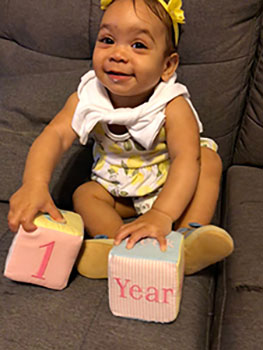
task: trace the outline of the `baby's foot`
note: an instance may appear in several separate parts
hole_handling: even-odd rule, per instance
[[[94,279],[102,279],[108,277],[108,257],[109,253],[113,246],[114,239],[100,238],[99,239],[95,238],[96,239],[89,239],[84,241],[76,264],[77,269],[80,274],[86,277]]]
[[[209,225],[203,226],[196,224],[191,225],[197,228],[190,229],[185,229],[183,228],[178,231],[185,232],[184,250],[185,254],[185,275],[193,274],[203,269],[208,266],[213,264],[225,258],[231,254],[234,248],[233,240],[229,234],[224,230],[218,227],[213,225]]]

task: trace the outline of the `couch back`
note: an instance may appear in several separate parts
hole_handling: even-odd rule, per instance
[[[215,139],[219,145],[219,152],[223,159],[225,170],[233,163],[233,155],[236,163],[249,161],[253,164],[258,165],[258,151],[257,146],[254,142],[252,126],[250,125],[251,131],[245,141],[244,136],[247,131],[246,115],[248,111],[247,100],[250,95],[256,96],[258,108],[254,115],[254,120],[260,118],[259,109],[263,107],[262,84],[262,14],[263,0],[236,1],[226,0],[217,1],[205,0],[198,1],[185,0],[184,5],[187,23],[184,27],[184,31],[180,45],[181,63],[179,71],[179,79],[188,85],[194,103],[205,126],[204,134]],[[263,129],[259,126],[258,131],[261,136],[261,142],[263,142]],[[249,151],[249,147],[254,154],[252,161]],[[258,86],[254,86],[256,74],[257,74]],[[235,151],[236,139],[240,147]]]
[[[254,61],[252,67],[249,85],[249,90],[247,96],[247,100],[246,107],[237,140],[237,145],[234,157],[234,163],[242,165],[249,165],[263,167],[263,157],[262,153],[263,147],[263,18],[262,12],[255,24],[257,28],[258,38],[258,45]]]
[[[1,143],[0,158],[1,163],[0,184],[0,201],[7,201],[20,184],[26,156],[33,140],[63,105],[68,96],[76,89],[81,75],[91,68],[92,53],[102,12],[99,8],[99,1],[95,0],[45,0],[2,0],[0,6],[0,136]],[[187,86],[204,126],[204,135],[214,138],[219,144],[219,151],[226,169],[233,163],[262,165],[263,161],[259,151],[263,142],[262,119],[262,73],[263,69],[262,54],[262,0],[220,0],[202,0],[198,1],[184,0],[186,19],[179,46],[180,64],[178,71],[178,79]],[[75,144],[71,151],[65,156],[54,174],[51,186],[56,200],[66,201],[64,193],[68,192],[69,197],[76,186],[89,174],[86,158],[90,154],[88,149]]]

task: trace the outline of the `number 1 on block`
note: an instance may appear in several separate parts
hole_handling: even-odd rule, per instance
[[[39,248],[46,248],[45,253],[44,255],[38,271],[36,275],[32,275],[32,277],[44,280],[46,279],[43,277],[47,267],[49,261],[55,244],[55,241],[53,241],[49,243],[44,245],[39,246]]]

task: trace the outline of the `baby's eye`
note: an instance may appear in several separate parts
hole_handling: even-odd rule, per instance
[[[136,43],[132,44],[132,47],[136,49],[147,49],[147,46],[141,42],[134,42]]]
[[[105,44],[112,45],[114,43],[113,39],[112,39],[109,37],[101,37],[103,38],[99,38],[98,41],[104,43]]]

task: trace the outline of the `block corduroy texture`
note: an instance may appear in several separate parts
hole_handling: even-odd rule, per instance
[[[184,238],[182,234],[178,232],[171,232],[167,237],[167,248],[166,252],[161,252],[156,240],[148,238],[142,240],[136,244],[134,248],[130,250],[126,249],[126,242],[124,241],[118,246],[114,247],[109,254],[108,271],[109,295],[109,302],[112,313],[117,316],[164,323],[171,322],[175,320],[179,312],[182,292],[184,272]]]
[[[40,285],[48,288],[61,290],[67,286],[68,280],[82,244],[84,232],[83,222],[81,218],[78,214],[70,212],[62,211],[64,217],[67,222],[61,223],[54,222],[47,213],[39,215],[34,221],[37,228],[34,232],[26,232],[21,225],[14,238],[6,260],[4,276],[12,280]]]

